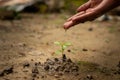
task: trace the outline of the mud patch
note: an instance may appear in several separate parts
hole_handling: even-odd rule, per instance
[[[65,54],[64,54],[62,58],[61,58],[47,59],[45,63],[44,61],[44,70],[48,72],[49,75],[52,75],[50,74],[55,75],[63,75],[67,73],[68,74],[69,73],[70,74],[79,75],[78,71],[79,73],[79,66],[75,63],[69,58],[67,58]]]

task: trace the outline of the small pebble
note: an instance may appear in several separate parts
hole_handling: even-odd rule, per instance
[[[58,58],[54,58],[55,62],[58,62],[60,60]]]
[[[70,48],[69,50],[66,51],[71,52]]]
[[[4,76],[4,75],[3,71],[0,71],[0,77]]]
[[[44,69],[47,71],[50,69],[49,65],[45,65]]]
[[[32,69],[32,73],[40,74],[39,73],[39,72],[37,68],[38,67],[36,67]]]
[[[93,28],[92,27],[87,30],[89,31],[93,31]]]
[[[45,76],[41,76],[41,78],[45,78]]]
[[[27,62],[26,62],[23,64],[23,68],[28,67],[31,65]]]
[[[3,73],[8,74],[13,73],[13,66],[9,66],[5,68],[3,72]]]
[[[73,63],[71,62],[73,61],[69,58],[68,60],[67,58],[67,62]]]
[[[81,49],[84,51],[88,51],[88,50],[84,48],[85,49]]]
[[[36,77],[38,75],[36,73],[32,73],[32,77]]]
[[[92,80],[93,78],[93,76],[91,75],[87,75],[87,79]]]
[[[60,76],[56,74],[54,76],[55,78],[59,78]]]

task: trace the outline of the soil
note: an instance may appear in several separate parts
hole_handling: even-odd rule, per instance
[[[65,14],[20,14],[22,15],[22,19],[18,20],[0,20],[0,80],[120,80],[120,36],[119,38],[120,30],[120,25],[119,21],[115,21],[100,22],[96,21],[92,22],[87,22],[83,24],[80,24],[66,31],[63,29],[62,25],[65,21],[70,15],[63,13]],[[55,40],[56,41],[65,42],[71,42],[72,45],[66,49],[64,53],[66,55],[59,54],[55,54],[55,53],[59,48],[59,46],[54,45]]]

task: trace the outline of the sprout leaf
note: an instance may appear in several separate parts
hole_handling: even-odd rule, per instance
[[[59,50],[58,50],[54,53],[59,54],[63,51]]]
[[[54,43],[54,44],[59,45],[61,45],[61,43],[57,41],[55,42]]]

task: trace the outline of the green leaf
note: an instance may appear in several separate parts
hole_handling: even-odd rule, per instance
[[[54,44],[59,45],[61,45],[61,43],[57,41],[55,42],[54,43]]]
[[[65,45],[63,45],[62,48],[65,49],[68,47]]]
[[[72,44],[69,42],[64,43],[65,46],[70,46]]]
[[[58,50],[54,53],[59,54],[63,52],[60,50]]]

